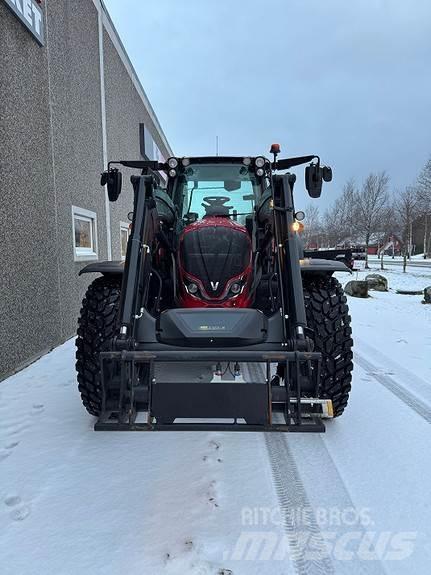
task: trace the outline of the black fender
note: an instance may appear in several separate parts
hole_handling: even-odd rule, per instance
[[[330,260],[314,258],[304,258],[300,260],[300,265],[302,274],[311,273],[327,273],[331,274],[335,272],[345,272],[352,273],[352,270],[346,266],[343,262],[335,260]]]
[[[352,273],[352,271],[342,262],[334,260],[329,260],[313,258],[305,258],[300,260],[300,265],[302,273],[315,272],[333,273],[336,272],[345,272]],[[87,273],[101,273],[104,275],[114,274],[115,275],[122,275],[124,271],[124,266],[125,262],[120,260],[108,261],[94,262],[89,264],[80,270],[79,275]]]
[[[94,262],[87,265],[80,270],[79,275],[87,273],[101,273],[104,275],[122,275],[124,271],[124,261],[118,260],[120,261],[106,261]]]

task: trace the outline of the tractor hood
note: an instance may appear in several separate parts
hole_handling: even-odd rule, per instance
[[[251,271],[251,260],[252,254],[250,238],[245,227],[225,217],[207,217],[184,228],[180,241],[180,274],[186,286],[188,281],[195,282],[199,287],[199,292],[195,295],[207,300],[218,300],[226,298],[229,294],[229,287],[234,280],[246,281]]]

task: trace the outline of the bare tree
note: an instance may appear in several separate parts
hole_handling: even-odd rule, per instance
[[[416,215],[416,212],[418,201],[417,191],[412,187],[406,187],[403,192],[398,192],[396,204],[399,215],[402,230],[403,252],[403,271],[406,272],[407,258],[410,258],[412,247],[412,231],[413,221]]]
[[[333,247],[336,245],[350,241],[354,232],[355,216],[355,195],[357,192],[354,180],[350,179],[344,184],[341,196],[335,200],[334,204],[325,212],[324,223],[322,223],[323,232],[327,242],[328,247]]]
[[[355,232],[356,218],[356,202],[355,200],[357,192],[357,188],[354,179],[350,178],[343,187],[343,192],[341,198],[341,215],[342,225],[344,229],[345,237],[351,238]]]
[[[431,212],[431,157],[425,165],[418,177],[416,188],[417,198],[417,208],[424,221],[424,236],[423,243],[424,259],[428,256],[430,249],[430,242]]]
[[[368,250],[372,235],[380,231],[384,223],[387,212],[388,204],[388,189],[389,177],[384,171],[379,173],[370,173],[364,181],[361,191],[355,194],[355,227],[359,236],[363,238],[366,250],[366,268],[368,268]]]
[[[321,231],[320,226],[320,218],[319,209],[317,205],[313,204],[309,204],[305,209],[305,213],[306,219],[305,218],[304,240],[306,248],[312,244],[316,244],[318,249],[320,242],[319,236]]]

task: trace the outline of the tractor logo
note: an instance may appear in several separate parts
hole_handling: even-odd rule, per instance
[[[219,283],[220,282],[215,282],[211,281],[210,283],[213,291],[216,291],[218,289]]]

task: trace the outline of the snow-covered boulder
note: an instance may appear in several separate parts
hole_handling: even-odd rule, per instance
[[[427,304],[431,304],[431,286],[427,286],[429,287],[424,288],[424,299],[422,303]]]
[[[388,291],[388,283],[387,279],[383,276],[379,274],[368,274],[365,279],[368,285],[368,288],[373,290],[380,291]]]
[[[368,298],[368,282],[366,281],[352,280],[347,283],[344,288],[345,293],[354,297],[364,298]]]

